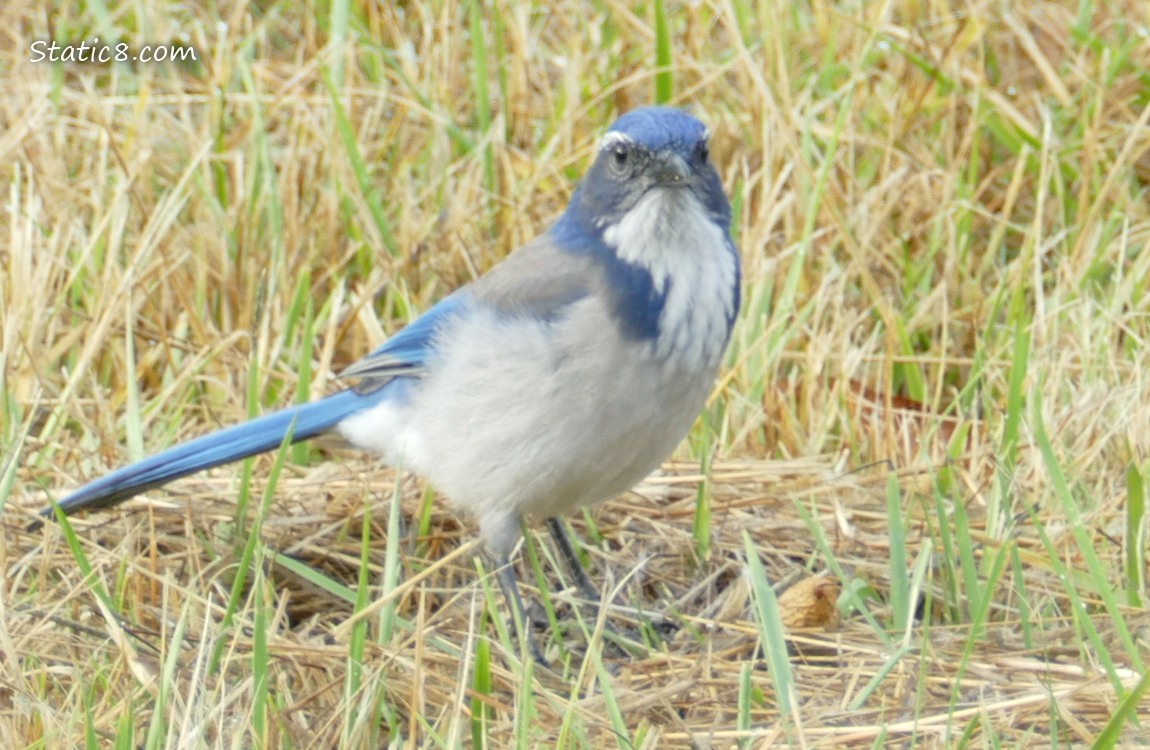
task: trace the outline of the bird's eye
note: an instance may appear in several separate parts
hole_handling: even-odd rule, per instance
[[[709,160],[709,148],[707,143],[703,141],[697,148],[697,154],[699,162],[705,162]]]
[[[629,161],[629,151],[621,146],[615,148],[612,153],[611,161],[612,165],[616,172],[622,172],[627,168]]]

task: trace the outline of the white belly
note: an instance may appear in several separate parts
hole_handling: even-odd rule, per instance
[[[479,313],[454,323],[437,342],[438,355],[407,405],[388,402],[346,420],[340,428],[346,438],[424,476],[458,507],[478,516],[488,542],[497,550],[515,545],[519,516],[549,517],[610,498],[630,488],[657,467],[680,442],[701,409],[713,383],[715,365],[692,363],[684,369],[653,358],[652,348],[621,340],[594,299],[576,303],[569,317],[552,324],[553,331],[532,318],[505,319],[494,313]]]

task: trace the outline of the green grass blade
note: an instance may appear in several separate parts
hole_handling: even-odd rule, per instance
[[[400,582],[402,571],[400,563],[400,550],[402,543],[401,525],[402,519],[402,492],[401,475],[397,472],[389,507],[383,576],[380,597],[388,597],[396,589]],[[379,612],[379,631],[378,640],[381,645],[391,642],[395,629],[399,603],[398,599],[393,597]],[[367,560],[363,560],[362,567],[367,568]]]
[[[269,743],[269,732],[268,721],[270,713],[269,699],[270,681],[270,658],[268,638],[270,605],[264,599],[268,592],[262,566],[257,566],[254,572],[251,598],[253,602],[251,672],[253,678],[251,716],[251,730],[257,747],[267,747]]]
[[[709,559],[712,536],[711,519],[710,460],[712,450],[712,437],[707,411],[704,411],[702,419],[704,423],[702,432],[703,438],[699,441],[700,449],[700,474],[705,478],[697,485],[695,508],[692,530],[696,559],[701,562]]]
[[[887,484],[887,511],[886,516],[890,547],[889,571],[890,577],[890,605],[894,627],[908,634],[913,624],[913,613],[910,601],[910,572],[907,559],[907,540],[903,517],[902,498],[897,475],[893,472],[889,472]]]
[[[342,735],[345,746],[352,742],[352,731],[358,722],[362,705],[360,695],[363,684],[363,673],[368,632],[368,617],[358,617],[353,624],[348,641],[344,685],[344,703],[347,708],[343,716]],[[365,494],[362,520],[360,528],[360,555],[357,578],[354,613],[362,612],[369,604],[371,599],[370,561],[371,557],[371,522],[369,496]]]
[[[328,69],[330,79],[335,89],[342,89],[344,84],[344,74],[345,66],[348,56],[348,43],[350,14],[350,4],[348,0],[331,0],[329,15],[328,44],[331,50],[331,63]]]
[[[775,698],[784,721],[789,723],[794,707],[794,680],[790,667],[784,627],[781,619],[775,594],[767,579],[766,573],[758,556],[758,552],[749,534],[743,530],[744,544],[755,607],[756,623],[759,629],[760,643],[767,661],[771,679],[775,689]]]
[[[1146,489],[1143,473],[1132,463],[1127,469],[1126,480],[1125,569],[1127,605],[1135,609],[1143,607],[1143,598],[1146,594],[1147,549],[1150,544],[1150,537],[1146,512]]]
[[[376,229],[389,255],[398,258],[400,251],[394,238],[389,220],[383,206],[380,191],[370,176],[346,111],[339,97],[339,91],[330,80],[325,79],[338,132],[358,187],[372,217]]]
[[[1145,715],[1141,713],[1143,700],[1150,691],[1150,671],[1144,671],[1136,685],[1123,696],[1117,708],[1110,717],[1091,745],[1091,750],[1109,750],[1123,746],[1125,725],[1133,723],[1144,730]]]
[[[260,542],[260,532],[275,495],[276,486],[291,444],[293,430],[289,428],[284,437],[276,454],[258,510],[246,535],[246,540],[236,567],[236,571],[220,626],[221,632],[226,632],[231,626],[245,596],[249,572],[262,563],[262,554],[263,546]],[[227,643],[226,639],[221,638],[215,645],[210,660],[209,672],[213,674],[217,673],[222,655]]]
[[[1117,636],[1123,645],[1126,655],[1136,670],[1143,671],[1145,667],[1139,655],[1139,650],[1128,627],[1120,604],[1108,579],[1106,567],[1100,559],[1071,492],[1069,485],[1055,454],[1044,424],[1042,413],[1042,398],[1040,390],[1036,390],[1033,397],[1032,417],[1035,440],[1044,459],[1056,496],[1061,502],[1061,506],[1082,559],[1085,563],[1087,571],[1083,583],[1089,584],[1093,594],[1100,597]],[[1097,655],[1105,666],[1115,688],[1121,692],[1121,685],[1111,656],[1102,639],[1098,635],[1089,617],[1082,617],[1083,621],[1089,625]],[[1078,597],[1073,578],[1066,578],[1067,593]],[[1075,613],[1086,613],[1085,607],[1075,607]]]
[[[665,105],[670,103],[674,95],[672,64],[672,43],[667,15],[664,0],[654,0],[653,4],[655,39],[655,104]]]
[[[484,184],[490,196],[496,195],[496,183],[493,146],[490,141],[491,119],[490,100],[491,96],[488,73],[488,55],[480,0],[471,0],[469,4],[469,16],[472,47],[472,60],[474,72],[474,96],[477,127],[481,135]]]
[[[471,706],[472,747],[477,748],[491,747],[488,741],[489,727],[495,717],[493,708],[490,704],[493,699],[493,680],[491,666],[490,643],[488,639],[480,637],[475,640],[475,657],[474,661]]]

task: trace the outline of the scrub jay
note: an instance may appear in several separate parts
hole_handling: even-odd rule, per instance
[[[739,306],[740,260],[728,232],[732,212],[708,153],[708,130],[694,117],[673,108],[637,108],[618,118],[599,141],[596,159],[555,224],[480,278],[454,292],[341,374],[356,384],[320,400],[279,411],[181,444],[92,481],[58,502],[63,513],[107,507],[188,474],[278,448],[287,436],[292,443],[331,433],[425,477],[457,507],[473,515],[496,562],[503,593],[539,659],[508,559],[518,541],[523,517],[546,518],[563,559],[584,591],[593,591],[557,516],[620,495],[653,471],[686,435],[712,388]]]

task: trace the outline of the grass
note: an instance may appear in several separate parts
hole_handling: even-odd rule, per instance
[[[4,581],[0,625],[0,743],[5,747],[612,747],[1149,746],[1146,480],[1150,451],[1150,74],[1145,12],[1139,3],[748,3],[356,4],[344,2],[225,6],[113,0],[36,11],[10,2],[0,13],[12,43],[0,50],[0,166],[6,189],[0,249],[0,495]],[[554,659],[551,670],[525,665],[468,518],[457,518],[414,479],[322,445],[289,450],[184,480],[119,509],[26,533],[31,511],[114,466],[216,427],[329,391],[337,371],[544,228],[564,205],[601,132],[620,110],[662,99],[692,107],[710,126],[744,261],[744,304],[723,374],[704,416],[661,475],[571,523],[609,604],[597,613],[580,610],[545,536],[530,539],[518,576],[553,625],[538,635]],[[190,45],[197,60],[162,64],[33,64],[33,40],[78,41]],[[790,594],[828,574],[834,616],[813,622]],[[623,654],[606,625],[640,634],[647,653]]]

